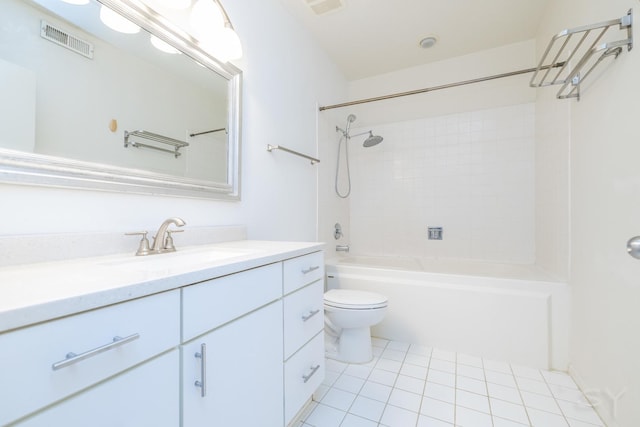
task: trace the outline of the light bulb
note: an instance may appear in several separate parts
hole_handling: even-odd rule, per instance
[[[192,0],[142,0],[148,4],[152,7],[154,6],[158,6],[165,9],[182,10],[189,8],[191,6]]]
[[[100,11],[100,18],[103,23],[110,28],[116,31],[127,34],[134,34],[140,32],[140,27],[133,23],[116,12],[103,5],[102,4]]]
[[[233,29],[229,27],[225,27],[219,34],[220,42],[225,50],[228,60],[238,59],[242,57],[242,48],[240,40],[237,34]]]
[[[190,24],[197,38],[205,43],[224,27],[224,17],[222,12],[217,4],[214,0],[198,0],[193,6],[190,15]]]
[[[181,52],[166,42],[153,35],[150,35],[150,41],[153,46],[159,50],[166,53],[171,54],[180,54]]]

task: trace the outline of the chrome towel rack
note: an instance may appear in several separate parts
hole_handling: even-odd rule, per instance
[[[554,85],[561,85],[556,97],[560,99],[571,98],[580,99],[580,86],[596,67],[606,58],[610,57],[617,58],[625,46],[629,52],[633,46],[632,28],[633,20],[632,9],[627,14],[619,19],[612,20],[570,29],[566,29],[554,36],[549,43],[530,81],[530,87],[540,87]],[[625,33],[626,38],[614,41],[602,42],[607,32],[616,25]],[[564,63],[556,72],[552,67],[544,66],[548,62],[552,64]],[[576,64],[572,69],[569,64]],[[545,69],[544,73],[540,72]]]
[[[124,131],[124,147],[126,148],[130,145],[137,148],[147,148],[173,154],[177,159],[182,153],[179,152],[180,148],[189,146],[189,143],[154,133],[142,130],[138,130],[134,131]],[[130,140],[131,137],[136,137],[153,141],[172,146],[173,150],[135,141]]]
[[[282,146],[268,144],[267,147],[267,151],[272,152],[270,151],[277,150],[281,150],[304,158],[310,160],[311,164],[313,165],[320,162],[320,160],[316,158],[307,155],[290,149]]]

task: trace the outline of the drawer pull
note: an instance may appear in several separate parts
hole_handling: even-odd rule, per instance
[[[200,352],[196,352],[194,356],[201,359],[201,370],[200,374],[201,376],[201,381],[196,380],[194,385],[201,388],[201,397],[206,397],[206,344],[201,344],[201,348]]]
[[[304,269],[300,271],[304,274],[307,274],[314,271],[319,269],[321,267],[319,266],[312,266],[305,270]]]
[[[79,354],[69,352],[64,360],[52,364],[52,370],[56,371],[96,355],[113,349],[133,341],[141,336],[137,333],[123,338],[117,336],[113,338],[113,342]]]
[[[311,372],[307,375],[303,375],[302,378],[304,383],[307,383],[316,372],[317,372],[321,365],[319,364],[314,367],[311,367]]]
[[[315,309],[317,310],[310,311],[309,314],[305,315],[304,315],[301,317],[303,322],[305,322],[307,321],[316,315],[320,312],[320,309]]]

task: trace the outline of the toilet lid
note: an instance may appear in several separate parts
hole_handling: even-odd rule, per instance
[[[385,296],[375,293],[357,290],[335,289],[327,291],[324,295],[324,303],[329,306],[339,308],[365,309],[385,308],[389,302]]]

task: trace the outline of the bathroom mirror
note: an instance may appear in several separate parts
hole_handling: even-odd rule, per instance
[[[165,195],[238,200],[240,196],[239,178],[241,71],[229,63],[222,63],[206,52],[189,33],[150,7],[152,0],[92,0],[82,5],[60,0],[3,0],[0,9],[0,111],[0,181],[4,182]],[[106,26],[99,16],[105,5],[140,28],[136,34],[118,32]]]

